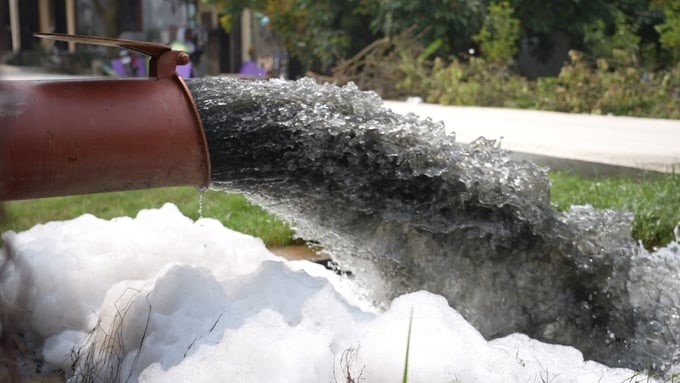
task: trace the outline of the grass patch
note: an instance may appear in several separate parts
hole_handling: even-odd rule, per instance
[[[23,231],[39,223],[72,219],[87,212],[101,218],[108,219],[120,216],[135,216],[140,209],[158,208],[168,201],[174,203],[184,215],[194,219],[199,218],[199,194],[194,187],[173,187],[155,189],[48,198],[22,201],[13,201],[4,203],[5,217],[0,224],[0,233],[8,230]],[[261,208],[251,204],[241,195],[210,190],[204,194],[202,211],[204,217],[216,218],[229,228],[261,238],[269,246],[282,246],[291,243],[293,232],[289,226]]]
[[[566,210],[572,205],[580,205],[589,204],[596,208],[603,209],[627,210],[635,214],[631,236],[636,240],[640,240],[646,248],[650,249],[668,244],[673,238],[673,230],[680,222],[680,174],[670,174],[640,179],[617,177],[606,177],[591,179],[560,171],[551,171],[549,175],[552,183],[551,192],[551,202],[556,209],[562,211]]]
[[[671,174],[645,179],[637,179],[620,177],[591,179],[561,171],[550,171],[552,185],[551,198],[553,206],[560,211],[567,210],[572,205],[590,204],[596,208],[605,208],[632,211],[635,215],[632,231],[633,239],[642,241],[647,249],[668,244],[673,238],[673,230],[680,222],[680,174]],[[135,216],[140,209],[161,207],[165,202],[173,202],[187,217],[198,219],[199,202],[198,193],[192,186],[155,189],[39,199],[33,200],[8,202],[4,204],[5,218],[0,224],[0,233],[8,230],[23,231],[39,223],[71,219],[87,212],[104,219],[122,216]],[[269,246],[283,246],[291,243],[293,232],[289,226],[258,206],[251,205],[242,195],[210,190],[204,194],[203,215],[220,220],[226,227],[261,238]]]

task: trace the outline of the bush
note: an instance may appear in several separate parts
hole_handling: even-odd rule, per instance
[[[541,78],[531,81],[512,71],[511,67],[519,36],[519,21],[513,17],[513,10],[508,2],[490,3],[483,27],[474,39],[480,44],[484,58],[471,57],[465,62],[452,58],[448,63],[440,58],[435,58],[432,63],[420,59],[412,59],[413,55],[401,54],[402,63],[398,65],[403,74],[396,88],[407,94],[422,97],[429,102],[443,104],[523,108],[580,113],[607,114],[667,118],[680,118],[680,65],[666,72],[648,72],[640,69],[639,37],[634,33],[639,27],[630,22],[622,12],[615,13],[615,33],[611,36],[606,32],[604,22],[593,23],[586,28],[586,40],[599,58],[591,61],[578,51],[570,51],[570,62],[565,65],[557,77]],[[672,29],[666,28],[667,36],[675,36]]]
[[[419,96],[428,102],[449,105],[468,105],[533,109],[578,113],[585,113],[680,119],[680,63],[668,70],[652,72],[643,70],[634,60],[624,62],[616,52],[607,58],[593,59],[577,51],[570,51],[570,62],[566,63],[557,77],[547,77],[529,80],[513,71],[511,66],[498,62],[491,62],[481,57],[469,57],[465,60],[456,58],[444,59],[438,57],[429,59],[440,43],[436,41],[428,47],[419,46],[417,37],[409,33],[378,40],[351,59],[345,60],[335,67],[331,77],[316,76],[321,80],[342,84],[352,81],[361,89],[377,91],[384,99],[398,99],[410,96]]]
[[[669,71],[645,72],[634,66],[619,66],[613,69],[605,59],[600,59],[592,63],[588,62],[580,52],[572,51],[570,55],[571,61],[565,65],[557,77],[547,77],[531,81],[513,72],[506,67],[487,63],[483,58],[471,57],[467,63],[453,58],[448,64],[438,57],[431,64],[419,63],[405,56],[399,68],[403,74],[397,88],[409,95],[420,96],[429,102],[450,105],[469,105],[534,109],[578,113],[606,114],[680,119],[680,64]]]
[[[680,118],[680,100],[676,91],[680,86],[680,65],[669,72],[644,72],[633,66],[620,66],[615,69],[611,69],[607,60],[598,59],[595,66],[587,64],[581,53],[573,51],[570,54],[571,62],[564,66],[557,78],[539,78],[536,82],[536,100],[532,108],[546,110],[581,113],[624,115],[645,117]]]
[[[529,81],[522,77],[513,74],[504,66],[488,64],[481,58],[471,58],[467,64],[454,59],[450,64],[446,65],[441,59],[435,59],[430,80],[420,82],[429,85],[424,95],[428,102],[451,105],[471,105],[526,108],[531,106],[530,96],[531,88]]]
[[[487,9],[487,13],[483,25],[478,34],[472,38],[479,43],[483,54],[490,63],[496,64],[502,66],[507,66],[511,64],[518,51],[518,42],[520,35],[520,22],[517,18],[513,17],[514,10],[506,0],[501,2],[488,4]]]

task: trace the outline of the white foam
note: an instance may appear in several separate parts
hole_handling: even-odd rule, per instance
[[[636,373],[585,361],[575,348],[544,344],[518,333],[488,342],[440,296],[423,291],[398,297],[386,312],[374,311],[348,281],[316,265],[304,261],[288,262],[269,254],[261,240],[225,228],[215,219],[202,219],[194,222],[181,214],[171,203],[160,209],[141,211],[136,218],[119,218],[108,221],[85,215],[74,220],[40,225],[22,233],[3,236],[16,250],[14,265],[1,279],[0,292],[5,303],[25,308],[28,329],[45,339],[43,354],[49,363],[70,369],[72,361],[68,357],[73,350],[82,351],[77,373],[101,372],[100,381],[117,375],[117,379],[143,382],[212,381],[271,382],[347,381],[347,376],[369,382],[399,382],[403,373],[409,323],[412,314],[408,382],[622,382]],[[93,351],[89,365],[83,365],[83,354],[94,345],[110,347]],[[113,376],[106,366],[115,366]]]

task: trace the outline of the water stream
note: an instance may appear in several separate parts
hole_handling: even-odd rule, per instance
[[[422,289],[440,294],[488,339],[519,332],[544,341],[575,346],[588,358],[610,365],[667,372],[680,366],[680,277],[680,250],[675,243],[650,255],[630,238],[631,214],[577,207],[566,213],[555,212],[550,205],[550,187],[546,170],[532,163],[515,161],[494,141],[481,139],[468,146],[456,142],[453,135],[446,135],[441,123],[400,115],[382,107],[382,101],[375,93],[358,91],[354,86],[320,85],[309,79],[295,81],[246,81],[223,77],[187,80],[201,115],[211,155],[213,187],[239,192],[291,223],[301,238],[319,241],[343,270],[349,270],[368,298],[380,305],[401,294]]]

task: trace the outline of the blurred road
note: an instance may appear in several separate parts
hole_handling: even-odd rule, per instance
[[[527,110],[452,106],[394,101],[385,101],[385,106],[398,113],[413,113],[424,118],[429,117],[436,121],[443,121],[447,132],[455,132],[457,141],[468,143],[481,136],[490,139],[502,139],[501,147],[511,151],[555,158],[590,162],[665,172],[680,171],[680,120],[672,120],[574,114]]]

